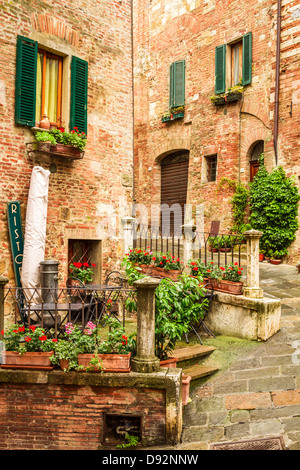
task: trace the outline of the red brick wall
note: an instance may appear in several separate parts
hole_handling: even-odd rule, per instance
[[[61,275],[66,276],[67,238],[104,239],[102,228],[106,214],[106,205],[112,205],[116,212],[114,221],[117,228],[115,237],[104,241],[103,245],[104,259],[104,270],[110,270],[120,261],[121,245],[118,239],[118,210],[120,197],[131,205],[132,187],[123,184],[123,177],[132,177],[132,115],[130,0],[102,2],[76,0],[72,2],[62,0],[58,3],[20,1],[4,2],[0,12],[0,59],[3,66],[0,71],[0,170],[1,174],[0,197],[0,273],[6,275],[12,282],[14,278],[11,260],[6,213],[6,202],[12,200],[21,200],[23,222],[25,221],[26,205],[32,167],[38,164],[48,169],[52,160],[48,157],[36,158],[28,155],[24,144],[33,140],[33,133],[24,127],[17,127],[14,122],[15,100],[16,47],[17,35],[34,38],[42,37],[50,42],[55,50],[61,47],[70,54],[86,60],[89,65],[88,100],[88,142],[84,158],[73,162],[56,159],[57,172],[50,175],[48,209],[46,259],[59,259]],[[100,262],[100,257],[95,262]]]
[[[96,450],[102,447],[104,413],[142,415],[142,438],[146,445],[165,443],[165,391],[157,389],[65,385],[0,383],[0,450]]]
[[[164,0],[142,1],[134,1],[135,27],[135,62],[136,66],[135,83],[136,111],[135,169],[136,193],[137,203],[160,202],[160,160],[166,154],[182,148],[190,150],[188,202],[195,204],[205,203],[206,228],[210,226],[210,220],[221,220],[221,232],[227,232],[232,225],[230,200],[233,193],[227,185],[220,192],[219,183],[223,177],[242,182],[249,182],[249,153],[256,140],[265,140],[265,162],[269,169],[274,168],[275,160],[273,144],[277,9],[277,1],[262,0],[259,4],[253,0],[242,4],[238,1],[210,0],[181,0],[175,3]],[[279,124],[279,137],[278,142],[279,164],[284,166],[288,174],[295,174],[299,186],[298,175],[299,146],[298,140],[300,95],[299,68],[299,9],[296,2],[289,2],[282,7],[281,58]],[[214,94],[215,56],[215,47],[235,40],[250,31],[253,38],[253,53],[252,84],[245,87],[244,102],[233,103],[217,109],[210,101],[210,96]],[[168,109],[169,83],[169,65],[176,60],[186,60],[186,108],[184,120],[161,124],[161,117]],[[217,181],[213,183],[202,183],[202,166],[204,154],[218,153],[218,166]],[[300,256],[299,239],[290,252],[296,257]],[[293,101],[293,115],[289,115]]]

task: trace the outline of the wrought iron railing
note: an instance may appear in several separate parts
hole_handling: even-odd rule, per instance
[[[56,338],[62,334],[65,329],[64,325],[68,322],[77,324],[84,329],[85,325],[90,321],[105,327],[105,319],[107,315],[113,316],[125,326],[126,304],[126,300],[130,297],[135,297],[135,290],[123,287],[101,286],[94,288],[88,285],[85,287],[75,287],[57,289],[43,288],[36,289],[30,288],[26,289],[15,287],[4,287],[4,292],[2,304],[0,307],[0,311],[5,317],[9,318],[17,324],[32,325],[40,326],[46,330],[50,337]]]
[[[191,234],[187,234],[185,239],[183,235],[179,236],[172,235],[165,233],[159,228],[151,228],[139,225],[134,228],[133,237],[133,248],[148,250],[152,252],[159,252],[170,253],[183,261],[184,255],[184,242],[189,243],[189,252],[192,259],[198,259],[206,264],[213,261],[215,265],[219,267],[224,264],[236,263],[246,265],[246,255],[245,257],[246,248],[245,241],[241,234],[221,234],[217,235],[210,232],[195,231]]]

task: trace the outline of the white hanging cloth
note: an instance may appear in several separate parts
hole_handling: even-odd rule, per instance
[[[44,260],[45,251],[46,231],[47,213],[48,197],[49,179],[50,171],[46,170],[39,166],[34,166],[32,173],[27,206],[25,226],[24,245],[24,249],[21,276],[22,286],[25,290],[26,297],[35,303],[40,303],[40,297],[37,290],[40,286],[40,262]]]

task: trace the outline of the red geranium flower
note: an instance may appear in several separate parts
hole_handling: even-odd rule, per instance
[[[26,336],[25,339],[26,342],[29,342],[33,339],[30,337]]]
[[[40,337],[39,338],[40,341],[44,341],[47,340],[47,336],[45,335],[44,335]]]
[[[19,327],[18,330],[20,332],[24,332],[25,331],[25,327],[23,326],[24,327]]]

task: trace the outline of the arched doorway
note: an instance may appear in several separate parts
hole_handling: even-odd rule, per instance
[[[162,211],[161,224],[162,231],[166,233],[169,227],[171,237],[173,235],[180,236],[182,232],[181,226],[184,224],[184,213],[187,196],[188,179],[189,159],[189,151],[185,150],[181,150],[170,154],[163,159],[161,163],[161,207]],[[165,222],[169,220],[169,224]]]
[[[254,144],[253,148],[250,153],[250,182],[252,182],[254,178],[254,177],[259,169],[259,159],[260,155],[264,152],[264,142],[265,141],[261,140]]]

